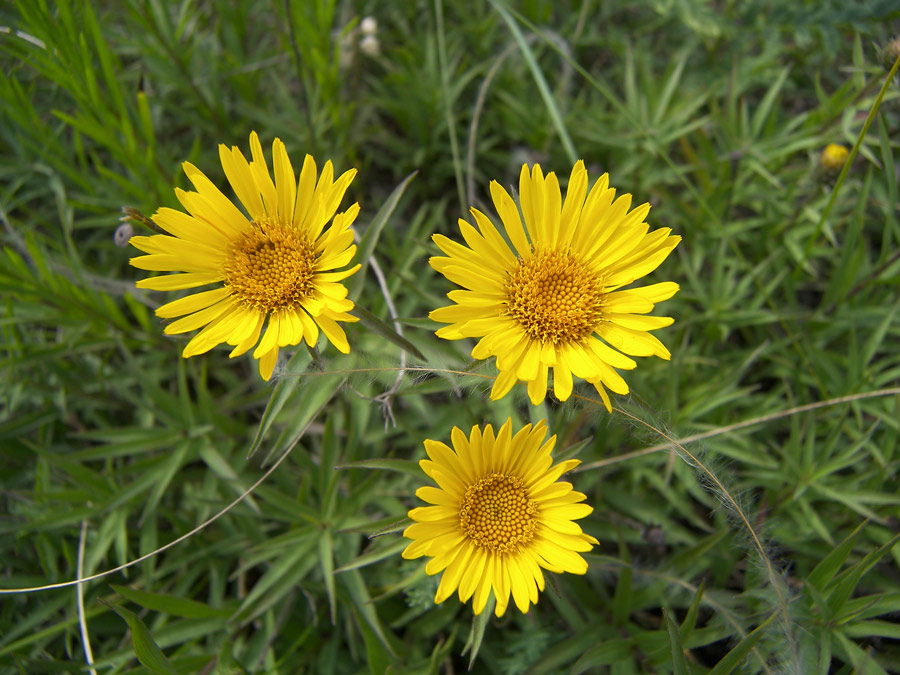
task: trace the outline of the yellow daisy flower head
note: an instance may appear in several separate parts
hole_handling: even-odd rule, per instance
[[[297,181],[283,142],[277,138],[273,142],[274,182],[269,171],[256,131],[250,135],[251,162],[235,147],[219,146],[219,155],[226,176],[247,216],[198,169],[186,161],[182,168],[197,191],[174,190],[186,212],[160,207],[151,220],[168,234],[131,237],[130,243],[148,255],[131,258],[131,265],[144,270],[181,272],[138,281],[138,288],[166,291],[193,288],[214,284],[215,288],[195,293],[161,306],[155,313],[166,320],[182,316],[165,327],[165,334],[178,334],[202,328],[184,347],[183,358],[204,353],[224,342],[234,347],[230,357],[241,355],[256,345],[252,356],[259,360],[259,372],[266,381],[271,377],[280,348],[306,342],[311,348],[317,344],[320,329],[340,352],[349,353],[349,344],[339,323],[359,320],[347,313],[355,307],[341,281],[358,271],[360,264],[345,269],[357,251],[351,226],[359,211],[358,203],[335,215],[356,170],[347,171],[334,181],[332,162],[327,161],[318,177],[315,161],[307,154]]]
[[[571,483],[559,481],[561,475],[578,465],[580,460],[569,460],[553,465],[551,455],[557,436],[544,441],[547,432],[546,421],[524,427],[513,436],[511,419],[506,420],[495,437],[491,424],[482,429],[474,425],[468,438],[461,429],[454,427],[451,434],[453,448],[432,439],[424,442],[429,459],[420,460],[420,467],[439,485],[418,488],[415,495],[432,506],[413,508],[408,516],[416,522],[405,529],[404,536],[413,540],[402,553],[403,558],[431,557],[424,570],[430,575],[443,572],[434,601],[440,604],[455,592],[464,603],[472,596],[474,614],[482,613],[492,590],[496,600],[495,614],[502,617],[511,598],[524,614],[545,586],[542,570],[584,574],[589,566],[579,553],[589,551],[598,541],[573,522],[593,512],[582,493],[574,491]]]
[[[478,360],[495,356],[499,373],[490,395],[494,401],[506,395],[518,380],[526,383],[530,401],[536,405],[545,400],[548,384],[548,369],[553,368],[553,389],[558,400],[567,400],[573,390],[573,375],[594,384],[608,410],[612,409],[606,389],[625,395],[630,389],[615,369],[630,370],[637,366],[629,356],[655,356],[669,360],[670,352],[649,331],[671,325],[672,317],[646,316],[657,303],[670,298],[680,289],[677,283],[664,282],[638,288],[622,289],[657,268],[682,239],[666,227],[651,232],[645,220],[650,208],[647,203],[630,210],[631,194],[616,197],[605,173],[588,193],[588,175],[581,160],[572,169],[564,204],[556,175],[523,165],[519,185],[519,196],[524,225],[515,201],[495,180],[490,185],[492,198],[511,246],[485,214],[474,208],[470,209],[478,229],[463,219],[458,220],[465,246],[437,233],[432,239],[446,256],[430,258],[432,267],[465,290],[452,290],[447,296],[456,304],[431,311],[429,317],[447,325],[435,333],[445,339],[480,338],[471,355]]]

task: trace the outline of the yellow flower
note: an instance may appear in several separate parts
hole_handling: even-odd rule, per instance
[[[453,449],[440,442],[427,439],[424,443],[429,459],[420,461],[421,469],[439,485],[418,488],[415,495],[432,505],[409,510],[409,517],[416,522],[404,530],[404,536],[413,540],[401,554],[407,559],[429,556],[425,571],[431,575],[443,572],[434,602],[441,603],[457,590],[462,603],[473,597],[474,614],[482,613],[492,590],[496,601],[495,612],[498,617],[506,612],[510,596],[524,614],[545,586],[542,570],[585,574],[588,564],[578,553],[588,551],[599,542],[573,521],[589,515],[593,508],[583,503],[585,495],[573,490],[571,483],[558,481],[562,474],[578,465],[580,460],[568,460],[551,467],[556,435],[543,444],[547,429],[545,420],[524,427],[513,437],[509,418],[495,437],[492,427],[473,427],[469,438],[456,426],[451,433]]]
[[[351,169],[334,181],[332,163],[327,161],[317,182],[317,167],[312,157],[306,155],[298,181],[281,139],[273,141],[274,183],[255,131],[250,136],[251,159],[249,163],[238,148],[219,145],[219,155],[226,176],[249,218],[192,164],[185,162],[182,167],[197,192],[176,189],[176,196],[188,213],[162,207],[153,215],[153,222],[170,235],[136,236],[129,242],[148,255],[131,258],[131,265],[144,270],[184,272],[140,280],[136,286],[164,292],[216,284],[213,289],[195,293],[161,306],[155,313],[164,319],[183,317],[165,326],[165,334],[178,334],[202,328],[184,347],[183,358],[204,353],[224,342],[234,347],[230,357],[240,356],[256,344],[253,357],[258,359],[260,375],[268,381],[276,364],[279,348],[298,344],[304,340],[311,347],[316,346],[320,329],[340,352],[349,353],[348,341],[339,323],[359,320],[347,313],[355,307],[341,281],[359,270],[360,264],[343,270],[356,253],[351,226],[359,211],[358,203],[334,216],[356,171]]]
[[[447,296],[456,304],[431,311],[430,319],[449,324],[435,333],[444,339],[481,338],[472,351],[472,358],[485,359],[495,355],[499,373],[490,395],[494,401],[506,395],[518,380],[526,382],[529,398],[535,406],[545,399],[549,368],[553,368],[553,391],[559,400],[567,400],[573,389],[573,375],[594,384],[608,410],[612,409],[605,388],[626,395],[629,387],[615,369],[630,370],[637,364],[626,355],[670,358],[670,352],[649,331],[671,325],[670,317],[643,316],[679,290],[677,283],[663,282],[644,287],[619,290],[657,268],[681,240],[666,227],[651,232],[645,220],[650,207],[646,203],[630,211],[631,195],[625,194],[614,200],[615,190],[608,187],[608,174],[604,174],[587,194],[588,178],[583,162],[578,161],[571,172],[564,205],[555,173],[543,176],[539,165],[522,167],[519,190],[524,227],[514,200],[495,180],[491,184],[491,194],[512,249],[487,216],[473,207],[471,211],[479,230],[464,220],[458,220],[466,247],[438,234],[432,238],[447,257],[432,257],[430,263],[436,270],[466,290],[451,291]]]
[[[840,170],[843,166],[849,154],[848,149],[843,145],[831,143],[822,152],[820,158],[820,163],[823,168],[830,173],[834,173]]]

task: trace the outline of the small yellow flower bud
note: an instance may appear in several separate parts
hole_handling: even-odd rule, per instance
[[[843,166],[848,156],[849,152],[845,146],[832,143],[827,146],[822,152],[820,158],[820,164],[828,173],[834,173],[840,170]]]

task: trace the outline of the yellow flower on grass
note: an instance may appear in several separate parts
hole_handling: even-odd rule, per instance
[[[615,369],[630,370],[637,365],[629,356],[655,356],[669,360],[670,352],[649,331],[671,325],[671,317],[644,316],[658,303],[672,297],[680,287],[673,281],[638,288],[622,289],[657,268],[682,239],[666,227],[651,232],[645,220],[650,208],[646,203],[630,211],[631,195],[616,198],[605,173],[588,193],[588,177],[583,162],[578,161],[571,172],[564,205],[556,174],[543,175],[539,165],[522,167],[518,189],[524,226],[515,202],[495,180],[491,184],[491,194],[511,247],[486,215],[474,208],[470,209],[478,229],[462,219],[458,220],[465,246],[437,233],[432,239],[447,256],[430,258],[432,267],[465,289],[452,291],[447,295],[455,304],[432,311],[429,317],[447,325],[435,333],[445,339],[480,338],[471,355],[478,360],[495,356],[499,373],[490,395],[494,401],[506,395],[518,380],[526,382],[529,398],[535,406],[544,400],[548,385],[548,369],[553,368],[553,389],[558,400],[566,400],[573,390],[573,375],[595,385],[608,410],[612,409],[606,389],[626,395],[629,387]]]
[[[251,162],[235,147],[219,146],[219,156],[226,176],[249,218],[192,164],[185,162],[182,168],[197,191],[176,190],[176,196],[188,213],[160,207],[152,221],[169,235],[133,236],[129,242],[148,255],[131,258],[131,265],[145,270],[182,272],[138,281],[138,288],[166,291],[216,285],[213,289],[195,293],[161,306],[155,313],[165,319],[181,318],[165,326],[165,334],[178,334],[202,328],[183,349],[184,358],[204,353],[224,342],[234,347],[230,357],[241,355],[256,345],[252,356],[259,360],[259,372],[266,381],[271,377],[280,348],[305,343],[314,348],[321,331],[340,352],[349,353],[349,345],[339,322],[353,322],[359,319],[347,313],[355,307],[341,281],[359,270],[359,264],[344,270],[356,253],[351,226],[359,211],[358,203],[335,215],[356,170],[347,171],[334,181],[332,163],[327,161],[317,181],[317,168],[312,156],[306,155],[298,182],[283,143],[277,137],[273,143],[274,183],[255,131],[250,136]]]
[[[571,483],[559,481],[561,475],[578,465],[580,460],[568,460],[552,466],[551,453],[557,436],[543,442],[547,432],[546,421],[526,426],[513,436],[510,418],[495,435],[491,425],[472,428],[469,438],[456,426],[451,433],[453,448],[432,439],[424,442],[429,459],[420,461],[421,469],[439,485],[418,488],[415,495],[432,506],[413,508],[408,515],[415,523],[404,530],[404,536],[413,540],[401,554],[407,559],[430,556],[425,569],[430,576],[443,572],[434,602],[441,603],[455,592],[463,603],[473,596],[474,614],[481,614],[493,590],[496,616],[504,615],[511,595],[516,606],[525,614],[545,586],[542,570],[584,574],[589,566],[579,553],[589,551],[598,541],[573,522],[593,512],[582,493],[574,491]]]

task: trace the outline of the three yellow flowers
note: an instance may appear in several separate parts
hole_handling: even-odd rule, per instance
[[[438,233],[432,238],[444,255],[430,258],[431,267],[462,288],[447,293],[453,304],[431,311],[430,318],[445,325],[436,335],[449,340],[476,338],[473,359],[495,358],[498,373],[490,399],[501,399],[521,380],[535,406],[544,400],[550,380],[557,400],[569,399],[576,376],[594,385],[608,410],[612,410],[607,390],[626,395],[630,389],[617,371],[636,368],[633,356],[670,358],[669,351],[649,332],[672,324],[672,319],[647,314],[679,290],[674,282],[624,288],[657,268],[681,240],[667,228],[649,231],[647,203],[631,209],[631,195],[616,196],[605,173],[589,191],[587,170],[580,161],[572,169],[564,201],[556,175],[523,165],[519,182],[519,204],[494,180],[490,192],[506,238],[484,212],[471,208],[475,225],[459,219],[464,245]],[[308,154],[297,179],[283,143],[276,138],[272,147],[274,181],[256,133],[250,135],[251,161],[237,148],[218,148],[223,170],[246,215],[191,163],[182,165],[196,191],[175,190],[186,213],[161,207],[152,221],[167,233],[130,239],[145,255],[133,258],[131,264],[145,270],[178,272],[138,281],[140,288],[164,291],[216,286],[162,305],[156,315],[171,321],[164,332],[175,334],[201,329],[184,347],[183,357],[204,353],[223,342],[232,346],[232,358],[253,349],[263,379],[271,378],[281,348],[302,343],[315,348],[320,332],[343,354],[350,351],[341,323],[357,321],[343,281],[361,267],[349,266],[356,252],[351,227],[360,209],[356,203],[338,214],[338,208],[356,172],[348,171],[335,180],[331,161],[319,172]],[[456,592],[480,614],[493,592],[497,616],[504,614],[510,599],[524,613],[544,587],[543,570],[584,574],[588,567],[581,555],[598,542],[574,522],[592,512],[583,495],[558,478],[579,463],[574,459],[553,465],[545,420],[513,432],[510,419],[495,434],[491,426],[472,428],[468,437],[457,427],[451,433],[452,448],[431,439],[424,442],[429,459],[419,463],[438,486],[420,488],[416,494],[431,506],[412,509],[404,536],[413,540],[402,554],[408,559],[428,555],[427,574],[443,573],[435,600],[440,603]]]

